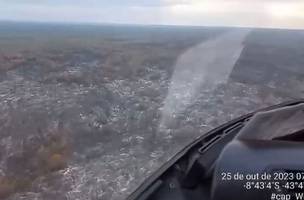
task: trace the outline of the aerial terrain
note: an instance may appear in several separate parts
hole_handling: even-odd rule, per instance
[[[97,25],[57,24],[0,22],[0,199],[11,200],[123,200],[150,175],[191,141],[227,121],[257,109],[289,100],[304,97],[304,30],[198,27],[166,26]]]

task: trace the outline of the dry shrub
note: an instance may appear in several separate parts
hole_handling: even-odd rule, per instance
[[[30,179],[26,178],[23,177],[23,178],[16,179],[15,177],[11,177],[1,176],[0,179],[0,199],[2,199],[6,198],[12,194],[18,191],[21,191],[27,188],[31,185],[31,183]]]
[[[41,142],[38,146],[28,144],[24,148],[23,154],[19,157],[15,155],[16,160],[11,167],[6,175],[0,177],[0,199],[4,199],[12,194],[17,192],[24,191],[31,186],[33,181],[39,177],[47,175],[52,172],[60,170],[66,168],[71,151],[68,136],[68,132],[63,129],[57,129],[55,130],[51,130],[44,138],[39,141]],[[19,174],[19,167],[13,168],[17,165],[22,165],[22,170]]]
[[[11,193],[12,194],[16,189],[16,181],[7,177],[0,177],[0,197],[1,199],[4,198],[8,197]]]
[[[37,153],[37,157],[41,166],[40,165],[40,169],[42,169],[42,173],[46,173],[52,171],[60,170],[65,168],[67,166],[67,162],[69,157],[71,153],[71,147],[68,141],[69,140],[67,135],[68,135],[67,131],[61,130],[55,132],[50,134],[52,135],[47,139],[46,143],[42,144],[39,149]]]

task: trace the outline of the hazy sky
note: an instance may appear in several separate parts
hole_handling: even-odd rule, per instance
[[[304,28],[304,0],[251,0],[191,0],[0,0],[0,20],[44,21],[55,22],[70,22],[115,23],[142,24],[164,24],[191,25],[234,26],[266,27],[289,28]]]

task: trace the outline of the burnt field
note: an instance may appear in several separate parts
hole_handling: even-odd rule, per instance
[[[277,30],[183,27],[155,26],[71,25],[13,23],[4,23],[0,23],[0,198],[11,200],[31,199],[52,200],[87,200],[107,199],[122,200],[156,169],[192,140],[224,122],[256,109],[288,100],[303,97],[304,85],[304,31]],[[240,55],[229,62],[229,51],[235,51]],[[179,94],[187,91],[191,91],[188,96]],[[204,63],[211,57],[210,64]],[[192,69],[182,74],[184,69]]]

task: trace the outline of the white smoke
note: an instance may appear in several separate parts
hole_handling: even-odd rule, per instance
[[[209,90],[214,90],[218,84],[226,82],[236,62],[240,56],[243,49],[243,41],[250,30],[238,30],[229,32],[218,37],[204,42],[188,50],[178,58],[172,78],[168,94],[164,102],[164,106],[162,109],[162,117],[160,127],[166,127],[167,122],[170,122],[178,114],[183,112],[187,107],[193,103],[198,94],[200,89],[203,87]]]

